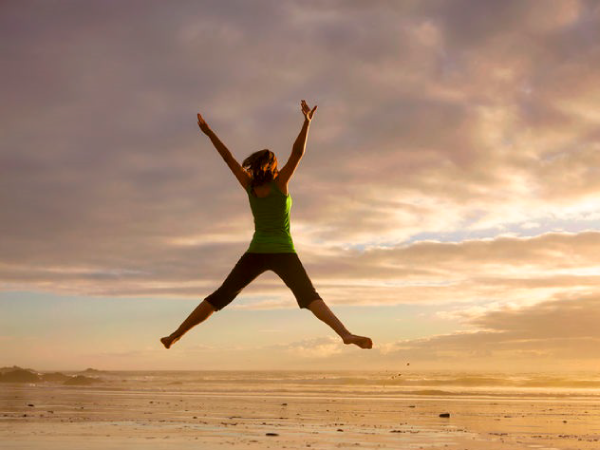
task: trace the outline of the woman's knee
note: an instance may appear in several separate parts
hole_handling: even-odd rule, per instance
[[[202,303],[204,307],[212,313],[213,312],[217,311],[217,308],[211,303],[206,299],[204,299]]]
[[[303,306],[303,307],[312,311],[314,309],[312,308],[318,307],[324,305],[324,301],[320,298],[315,298],[304,304],[306,305]]]

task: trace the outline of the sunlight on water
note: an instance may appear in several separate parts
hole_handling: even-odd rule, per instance
[[[147,371],[118,372],[103,372],[98,376],[106,383],[102,385],[113,389],[119,385],[128,390],[135,389],[180,392],[224,392],[242,394],[275,394],[279,393],[311,395],[376,396],[386,397],[407,396],[454,396],[561,397],[598,399],[600,395],[600,374],[594,373],[565,374],[531,373],[512,374],[484,373],[413,372],[403,373],[388,371],[373,372],[327,371]]]

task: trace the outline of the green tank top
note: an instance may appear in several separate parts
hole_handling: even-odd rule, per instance
[[[254,217],[255,231],[251,242],[247,252],[254,253],[296,253],[293,243],[290,231],[290,211],[292,204],[292,196],[283,194],[274,181],[270,181],[270,193],[265,197],[258,197],[252,194],[252,187],[248,185],[247,190],[249,197],[250,206]]]

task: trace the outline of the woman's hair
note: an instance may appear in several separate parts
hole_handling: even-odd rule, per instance
[[[272,181],[278,172],[277,167],[277,159],[274,153],[267,149],[264,149],[253,153],[243,161],[242,166],[244,169],[248,170],[252,178],[251,187],[259,186],[265,183]]]

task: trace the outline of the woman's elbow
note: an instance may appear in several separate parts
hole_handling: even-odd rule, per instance
[[[300,145],[298,146],[294,146],[292,149],[292,154],[300,157],[304,155],[305,151],[305,146],[300,146]]]

